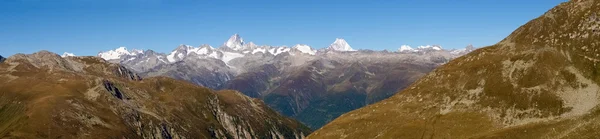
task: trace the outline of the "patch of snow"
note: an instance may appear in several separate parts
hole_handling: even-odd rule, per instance
[[[221,59],[223,62],[227,64],[230,61],[236,58],[243,57],[244,55],[242,54],[230,52],[223,52],[223,57]]]
[[[438,50],[436,51],[442,50],[442,47],[438,45],[426,45],[424,46],[418,46],[418,49],[426,50],[429,49],[434,50]]]
[[[253,54],[254,54],[259,52],[266,53],[267,50],[264,48],[257,48],[253,50],[252,53]]]
[[[199,55],[204,55],[208,54],[209,51],[207,47],[200,47],[198,48],[191,48],[188,50],[187,51],[187,55],[189,55],[191,53],[195,53]]]
[[[275,53],[272,54],[274,55],[278,55],[282,53],[288,52],[291,50],[289,48],[285,47],[280,47],[278,48],[277,48]]]
[[[175,56],[176,52],[177,51],[175,51],[171,52],[167,57],[167,60],[170,62],[176,62]]]
[[[163,60],[163,56],[158,56],[157,59],[162,62],[164,63],[168,63],[167,62]]]
[[[144,51],[142,50],[134,49],[130,51],[131,55],[135,55],[144,53]]]
[[[184,58],[184,54],[180,53],[177,55],[179,59],[183,59]]]
[[[269,53],[274,54],[276,50],[276,48],[272,48],[268,50]]]
[[[197,51],[197,54],[208,54],[208,49],[206,48],[199,48],[201,49]]]
[[[130,61],[136,59],[136,57],[132,57],[126,60],[124,61]]]
[[[208,55],[208,57],[218,59],[218,53],[215,51],[212,52],[212,53]]]

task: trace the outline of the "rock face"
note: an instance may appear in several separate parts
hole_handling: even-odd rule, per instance
[[[310,135],[309,138],[474,138],[597,138],[600,134],[598,130],[600,126],[600,86],[600,43],[600,1],[590,0],[573,0],[561,4],[519,28],[498,44],[476,50],[462,57],[456,59],[438,68],[404,90],[390,98],[375,104],[347,113]]]
[[[187,58],[182,61],[171,64],[164,64],[142,73],[140,73],[144,76],[152,77],[155,76],[168,76],[177,79],[185,80],[206,87],[215,89],[222,85],[233,77],[235,73],[233,70],[224,63],[218,60],[214,59],[208,59],[200,60],[197,58]]]
[[[6,59],[4,57],[0,56],[0,63],[4,61]]]
[[[109,63],[102,59],[95,57],[67,57],[63,58],[56,54],[44,51],[31,54],[18,54],[10,57],[4,62],[0,64],[0,137],[5,138],[302,138],[311,131],[297,121],[284,117],[272,110],[260,100],[251,98],[235,91],[222,91],[218,92],[186,82],[163,77],[142,78],[132,71],[120,65]]]
[[[262,99],[271,107],[283,114],[297,119],[314,129],[318,128],[344,113],[389,97],[412,83],[436,67],[445,63],[452,59],[472,51],[474,49],[445,50],[438,46],[424,46],[408,51],[394,52],[363,50],[355,51],[344,39],[337,39],[330,47],[319,50],[312,49],[309,45],[298,44],[293,47],[259,46],[251,42],[246,44],[240,36],[235,34],[220,47],[216,48],[206,45],[195,47],[187,45],[181,45],[168,54],[156,53],[150,50],[140,52],[136,50],[126,51],[122,48],[101,53],[100,57],[120,57],[120,61],[109,60],[122,64],[140,73],[142,77],[166,76],[187,81],[213,89],[226,89],[237,90],[250,97]]]

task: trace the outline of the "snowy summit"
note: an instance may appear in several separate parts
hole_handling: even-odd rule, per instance
[[[75,56],[73,53],[65,52],[60,56],[63,57],[71,57]]]
[[[411,47],[407,45],[403,45],[397,50],[400,52],[414,52],[415,50]]]
[[[293,48],[303,53],[305,53],[311,55],[315,55],[316,53],[317,52],[310,47],[310,46],[303,44],[298,44],[293,47]]]
[[[122,47],[117,48],[117,49],[104,52],[101,52],[97,55],[100,57],[106,60],[112,60],[119,59],[123,56],[130,55],[135,55],[143,53],[143,51],[141,50],[137,50],[135,49],[131,51],[128,51],[127,48],[123,47]]]
[[[336,40],[327,48],[328,50],[341,51],[357,51],[350,47],[350,46],[345,40],[340,38],[336,38]]]
[[[233,50],[241,50],[245,49],[244,46],[244,42],[242,38],[237,34],[233,34],[235,35],[231,36],[229,40],[222,45],[225,46]]]

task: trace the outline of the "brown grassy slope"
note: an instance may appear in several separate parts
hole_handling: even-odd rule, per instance
[[[185,82],[162,77],[150,78],[139,81],[131,80],[129,75],[117,74],[119,66],[94,57],[70,57],[66,59],[61,58],[54,54],[49,54],[40,52],[32,55],[17,55],[0,64],[0,138],[154,138],[222,138],[245,137],[264,138],[279,134],[288,137],[294,137],[311,132],[306,127],[293,120],[283,117],[264,106],[262,102],[253,100],[236,92],[217,94],[208,89]],[[122,99],[117,98],[104,87],[104,80],[108,81],[118,88],[123,95]]]
[[[308,138],[594,138],[600,135],[600,112],[598,108],[600,93],[598,85],[600,77],[600,1],[588,0],[578,0],[563,3],[536,19],[522,26],[501,42],[493,46],[483,48],[450,62],[434,71],[391,98],[344,115],[311,134]]]

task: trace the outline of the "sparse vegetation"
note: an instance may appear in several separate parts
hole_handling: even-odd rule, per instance
[[[495,45],[479,49],[465,56],[458,58],[439,68],[391,98],[355,111],[345,114],[309,136],[309,138],[474,138],[597,138],[600,129],[598,108],[600,96],[598,68],[599,63],[600,37],[591,27],[595,29],[598,20],[595,15],[600,9],[600,2],[592,0],[574,0],[559,5],[540,17],[522,26],[502,41]]]
[[[157,77],[140,80],[131,72],[115,64],[110,64],[103,60],[93,57],[69,57],[65,59],[56,57],[41,60],[37,57],[47,57],[42,52],[9,59],[4,63],[0,63],[0,138],[182,138],[206,138],[243,137],[266,138],[275,134],[290,138],[303,136],[311,132],[307,127],[294,120],[282,116],[269,109],[262,102],[232,91],[218,94],[211,90],[186,82],[163,77]],[[64,65],[60,66],[54,66],[43,61],[63,61]],[[76,66],[82,66],[81,70]]]

